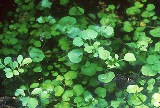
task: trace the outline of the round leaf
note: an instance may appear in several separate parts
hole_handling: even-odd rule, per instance
[[[114,72],[110,72],[108,73],[99,75],[98,78],[99,81],[105,83],[111,82],[112,80],[115,76]]]
[[[73,63],[78,63],[82,60],[83,52],[83,51],[79,49],[75,49],[71,51],[68,53],[69,60]]]
[[[152,69],[151,65],[144,65],[146,66],[142,66],[141,70],[143,75],[148,76],[155,76],[157,73],[157,71],[152,70]]]
[[[73,41],[73,43],[74,45],[79,47],[83,45],[84,43],[81,37],[75,37]]]
[[[84,40],[91,39],[95,39],[98,35],[99,34],[95,31],[91,29],[86,29],[88,30],[83,30],[80,34],[80,35]]]
[[[44,53],[42,52],[43,51],[37,48],[32,48],[29,53],[30,57],[32,58],[33,62],[38,62],[42,61],[45,57]]]
[[[104,98],[105,96],[106,98],[106,94],[107,90],[106,89],[101,87],[97,87],[94,92],[100,97]]]
[[[124,60],[129,61],[136,61],[136,59],[133,53],[127,53],[126,55],[125,53]]]
[[[56,86],[54,90],[55,92],[55,96],[61,96],[64,91],[64,89],[60,86]]]

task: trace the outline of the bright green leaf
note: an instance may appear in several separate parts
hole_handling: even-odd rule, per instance
[[[80,35],[79,36],[83,38],[85,40],[90,39],[88,40],[92,39],[95,39],[98,35],[99,34],[95,31],[91,29],[89,29],[81,31]]]
[[[133,53],[126,53],[124,57],[124,60],[129,61],[136,61],[136,59]]]
[[[4,62],[5,65],[7,65],[11,63],[12,63],[12,58],[10,57],[5,57]]]
[[[126,91],[129,93],[137,93],[143,90],[143,87],[138,87],[138,85],[130,85],[128,86]]]
[[[20,65],[22,63],[23,57],[24,56],[20,55],[17,57],[17,61]]]
[[[73,91],[71,90],[67,90],[63,93],[62,98],[62,100],[65,101],[69,101],[70,99],[73,95]]]
[[[92,94],[87,90],[85,90],[83,94],[84,95],[84,99],[86,102],[90,102],[93,98]]]
[[[157,42],[155,45],[155,49],[154,50],[158,52],[160,52],[160,42]]]
[[[24,90],[22,89],[17,89],[15,93],[15,96],[20,96],[18,95],[25,96]]]
[[[151,11],[155,9],[155,8],[154,4],[148,4],[146,9],[147,11]]]
[[[77,63],[81,62],[83,55],[83,51],[79,49],[75,49],[71,51],[68,53],[69,60],[73,63]]]
[[[101,35],[107,38],[108,38],[112,37],[114,33],[114,29],[110,26],[101,26]]]
[[[82,93],[83,95],[84,89],[82,86],[83,85],[74,85],[73,88],[73,90],[76,96],[80,96]]]
[[[77,23],[76,19],[74,17],[66,16],[62,18],[58,21],[58,25],[59,24],[63,26],[70,25],[71,26]]]
[[[75,37],[73,41],[73,43],[74,45],[79,47],[83,45],[84,43],[81,37]]]
[[[32,59],[30,58],[26,58],[22,61],[22,65],[28,64],[32,62]]]
[[[100,82],[107,83],[111,82],[115,76],[114,72],[109,72],[105,74],[100,74],[98,77],[98,79]]]
[[[67,72],[64,76],[64,77],[66,80],[75,79],[77,77],[78,73],[74,71],[71,71]]]
[[[30,86],[30,88],[37,88],[39,85],[39,83],[32,83]]]
[[[154,71],[151,67],[151,65],[144,65],[143,67],[142,65],[141,71],[143,75],[148,76],[155,76],[157,73],[157,71]]]
[[[149,55],[147,58],[147,63],[150,64],[157,64],[160,60],[160,56],[155,54],[156,55]]]
[[[17,70],[13,70],[13,74],[15,75],[19,75],[19,72]]]
[[[42,91],[42,89],[40,88],[36,88],[32,90],[34,91],[31,92],[31,94],[36,95],[41,93]]]
[[[63,89],[61,86],[57,86],[54,88],[55,94],[55,96],[61,96],[64,91],[64,87]]]
[[[160,37],[160,27],[157,27],[153,29],[148,32],[154,37]]]
[[[110,52],[106,50],[102,47],[99,47],[98,50],[99,58],[101,58],[103,60],[107,60],[110,56]]]

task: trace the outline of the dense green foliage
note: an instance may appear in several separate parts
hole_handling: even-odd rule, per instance
[[[118,7],[114,5],[107,5],[104,11],[96,13],[85,13],[86,10],[74,3],[68,0],[60,0],[59,4],[68,8],[68,14],[61,17],[52,15],[51,11],[52,4],[51,0],[43,0],[37,4],[32,0],[15,0],[15,2],[18,6],[15,13],[11,13],[14,17],[10,23],[5,23],[0,27],[3,28],[3,32],[0,36],[1,50],[0,69],[2,69],[0,75],[5,79],[3,83],[6,86],[6,95],[14,95],[22,102],[22,106],[33,108],[39,107],[44,108],[48,107],[61,108],[73,108],[71,107],[81,108],[151,108],[160,106],[160,91],[159,87],[160,83],[160,79],[159,75],[160,71],[160,19],[155,10],[154,4],[148,3],[147,0],[129,1],[132,6],[126,7],[126,11],[123,16],[119,16],[117,10]],[[98,20],[99,24],[95,24],[94,20]]]

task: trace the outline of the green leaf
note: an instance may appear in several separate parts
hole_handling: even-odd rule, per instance
[[[95,75],[97,71],[98,65],[94,63],[89,63],[88,65],[84,65],[81,69],[82,74],[89,76],[94,76]]]
[[[99,98],[98,101],[98,105],[97,103],[98,108],[106,108],[108,105],[107,101],[105,99]]]
[[[112,10],[116,9],[115,8],[115,6],[113,5],[108,5],[108,8]]]
[[[88,53],[92,53],[92,50],[95,48],[93,46],[89,46],[88,44],[83,45],[85,46],[84,51],[86,51]]]
[[[151,66],[152,65],[144,65],[143,67],[142,65],[141,71],[143,75],[148,76],[155,76],[157,73],[157,71],[154,71]]]
[[[73,81],[71,80],[65,80],[65,85],[68,86],[72,86],[73,85]]]
[[[29,52],[30,57],[32,58],[33,62],[38,62],[42,61],[45,57],[44,53],[42,52],[43,51],[37,48],[32,48]]]
[[[41,41],[35,41],[34,44],[34,46],[39,47],[41,47]]]
[[[49,98],[50,94],[46,91],[42,91],[40,95],[40,98],[45,98],[43,99]]]
[[[155,54],[153,55],[149,55],[147,58],[147,63],[150,64],[157,64],[160,60],[160,56]]]
[[[32,83],[30,86],[30,88],[37,88],[39,85],[39,83]]]
[[[146,9],[147,11],[151,11],[155,9],[155,8],[154,4],[148,4]]]
[[[74,17],[66,16],[62,18],[58,21],[58,25],[59,24],[63,26],[70,25],[71,26],[77,23],[76,19]]]
[[[22,65],[28,64],[32,62],[32,59],[30,58],[26,58],[22,61]]]
[[[64,77],[66,80],[75,79],[77,77],[78,73],[74,71],[71,71],[67,72],[64,76]]]
[[[19,75],[19,72],[17,70],[13,70],[13,74],[15,75]]]
[[[80,7],[72,7],[69,11],[69,15],[75,15],[75,16],[79,15],[83,15],[84,13],[84,9]]]
[[[155,50],[154,48],[155,51],[160,52],[160,41],[155,44]]]
[[[114,32],[114,29],[110,26],[101,26],[101,35],[105,37],[105,38],[109,38],[113,36]]]
[[[129,61],[136,61],[136,59],[133,53],[126,53],[124,57],[124,60]]]
[[[42,91],[42,89],[40,88],[36,88],[32,90],[34,91],[31,92],[31,94],[36,95],[41,93]]]
[[[23,57],[24,56],[20,55],[17,57],[17,61],[20,65],[22,63]]]
[[[82,86],[83,85],[74,85],[73,88],[74,93],[76,96],[80,96],[82,93],[83,95],[84,89]]]
[[[23,73],[24,71],[24,69],[20,68],[18,68],[18,72]]]
[[[74,103],[79,103],[83,102],[83,98],[79,96],[78,96],[74,98]]]
[[[120,103],[121,102],[117,101],[112,100],[111,102],[111,106],[114,108],[118,108],[120,104]]]
[[[5,74],[7,78],[12,78],[13,76],[13,72],[9,71],[11,72],[8,72]]]
[[[49,2],[49,0],[42,0],[41,5],[42,7],[47,8],[51,8],[52,2]]]
[[[75,38],[77,36],[79,36],[77,35],[81,32],[80,28],[72,27],[70,28],[73,29],[69,32],[67,32],[68,37],[71,38]]]
[[[87,29],[87,30],[80,31],[82,32],[78,35],[81,37],[85,40],[90,39],[88,40],[92,39],[95,39],[98,35],[99,34],[95,31],[91,29]]]
[[[36,67],[32,70],[35,72],[42,72],[42,67]]]
[[[5,67],[2,63],[2,60],[0,58],[0,69],[3,69]]]
[[[127,32],[130,32],[134,30],[134,29],[129,21],[125,21],[124,24],[123,30]]]
[[[99,47],[98,50],[99,58],[101,58],[103,60],[107,60],[110,56],[110,52],[106,50],[102,47]]]
[[[135,15],[140,13],[142,11],[140,9],[135,6],[133,6],[131,7],[126,9],[126,13],[129,15]],[[126,29],[127,29],[127,28],[126,27]],[[129,31],[130,31],[130,30],[129,29]]]
[[[138,87],[138,85],[130,85],[128,86],[126,91],[129,93],[137,93],[142,91],[143,89],[143,87]]]
[[[154,93],[152,96],[152,103],[155,107],[159,107],[160,105],[160,94],[158,93]]]
[[[60,5],[65,5],[69,3],[69,0],[60,0]]]
[[[25,96],[24,90],[22,89],[17,89],[15,93],[15,96],[20,96],[18,95]]]
[[[68,53],[69,60],[73,63],[77,63],[81,62],[83,55],[83,51],[79,49],[75,49],[71,51]]]
[[[10,57],[5,57],[4,62],[5,65],[7,65],[11,63],[12,63],[12,58]]]
[[[63,38],[59,39],[59,45],[60,45],[62,50],[68,50],[69,49],[69,45],[68,40],[66,37],[61,37]]]
[[[83,45],[84,43],[81,37],[75,37],[73,41],[73,43],[74,45],[79,47]]]
[[[87,90],[85,90],[83,94],[84,95],[84,99],[86,102],[90,102],[93,98],[92,94]]]
[[[67,90],[63,93],[62,98],[62,100],[65,101],[69,101],[70,99],[73,95],[73,91],[71,90]]]
[[[115,76],[114,72],[110,72],[105,74],[100,74],[98,77],[98,79],[100,82],[107,83],[111,82]]]
[[[142,5],[139,1],[137,1],[133,4],[138,8],[142,8],[143,7],[143,3]]]
[[[27,106],[30,108],[36,108],[38,105],[38,100],[35,98],[29,98],[25,101],[27,101]],[[22,102],[23,102],[23,101],[22,100]]]
[[[38,17],[36,21],[38,21],[40,23],[45,23],[45,21],[43,17],[41,15],[39,18]]]
[[[64,91],[64,87],[63,89],[61,86],[57,86],[54,88],[55,94],[55,96],[61,96]]]
[[[106,91],[106,89],[101,87],[97,87],[94,92],[100,97],[105,98],[106,96],[107,89]]]
[[[8,78],[9,78],[13,77],[13,73],[11,69],[9,68],[4,68],[6,69],[2,69],[5,71],[7,79]]]
[[[160,27],[156,27],[156,28],[149,31],[150,34],[154,37],[160,37]]]
[[[137,94],[139,95],[131,95],[129,98],[131,104],[135,105],[139,105],[143,103],[147,98],[146,96],[142,94]]]

